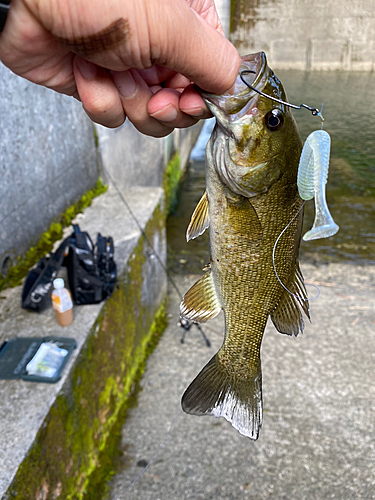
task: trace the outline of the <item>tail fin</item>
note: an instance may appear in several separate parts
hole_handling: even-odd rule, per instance
[[[262,392],[260,359],[253,376],[249,375],[245,378],[236,377],[236,373],[229,373],[220,362],[216,354],[192,382],[185,392],[182,398],[182,409],[187,413],[200,416],[207,415],[221,416],[230,422],[232,426],[242,434],[254,440],[258,438],[262,422]]]

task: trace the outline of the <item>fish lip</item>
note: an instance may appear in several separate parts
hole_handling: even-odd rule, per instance
[[[268,73],[268,68],[266,56],[264,52],[251,54],[241,57],[242,63],[235,84],[235,92],[232,94],[226,93],[220,96],[197,89],[209,108],[215,115],[215,107],[220,109],[229,115],[237,114],[246,106],[253,97],[257,96],[256,92],[245,85],[240,78],[240,73],[244,70],[249,70],[256,73],[252,82],[250,79],[251,75],[247,75],[248,82],[258,90],[262,91],[266,83],[266,78],[264,78]]]

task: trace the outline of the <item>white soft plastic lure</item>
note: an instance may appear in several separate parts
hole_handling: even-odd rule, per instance
[[[304,200],[309,200],[315,197],[315,219],[312,229],[306,233],[303,237],[305,241],[329,237],[337,233],[339,227],[334,221],[329,211],[326,200],[326,192],[325,192],[328,175],[331,142],[329,134],[323,130],[316,130],[309,135],[303,147],[299,165],[297,183],[300,197]]]

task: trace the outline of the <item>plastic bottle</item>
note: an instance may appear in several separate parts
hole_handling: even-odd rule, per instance
[[[70,293],[64,286],[64,280],[60,278],[56,278],[53,282],[54,289],[52,293],[52,303],[55,314],[56,319],[58,323],[62,326],[67,326],[71,324],[73,320],[73,305]]]

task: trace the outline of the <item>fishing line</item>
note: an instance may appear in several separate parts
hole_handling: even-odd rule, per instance
[[[245,74],[256,74],[256,72],[251,70],[244,70],[240,72],[240,77],[244,84],[252,90],[256,92],[262,96],[274,101],[280,104],[288,106],[294,109],[299,109],[304,108],[310,111],[313,116],[320,116],[322,123],[324,120],[322,113],[322,109],[320,110],[317,108],[313,108],[305,104],[295,105],[276,98],[272,96],[268,95],[257,89],[247,82],[243,76]]]
[[[314,300],[318,298],[320,294],[320,289],[316,286],[312,284],[305,285],[310,286],[316,289],[318,293],[315,297],[311,298],[305,298],[291,292],[284,284],[281,280],[277,272],[275,262],[275,257],[276,247],[280,239],[285,232],[297,217],[300,213],[304,207],[305,201],[301,204],[301,207],[296,214],[279,235],[275,242],[272,253],[272,258],[273,268],[277,279],[283,288],[291,295],[299,300],[306,301],[310,301]]]
[[[152,251],[152,255],[155,256],[173,287],[181,299],[182,301],[183,297],[177,285],[170,274],[168,270],[159,256],[151,242],[135,215],[115,181],[106,168],[102,165],[103,170],[105,174],[108,178],[114,187],[121,200],[126,207],[131,216],[135,222],[141,233],[144,238]],[[178,325],[184,328],[184,332],[180,343],[184,343],[184,338],[187,330],[189,330],[192,324],[187,320],[181,318]],[[199,324],[195,322],[192,322],[200,332],[207,346],[207,347],[211,347],[210,341],[205,334],[203,330]],[[187,329],[186,323],[190,325]]]
[[[114,179],[109,173],[107,169],[103,167],[103,170],[105,174],[109,179],[113,185],[117,193],[127,209],[146,241],[152,251],[152,253],[157,259],[162,268],[165,272],[167,276],[178,295],[182,298],[182,295],[180,291],[163,262],[156,251],[147,235],[138,221],[134,213],[125,198],[121,191],[118,187]]]
[[[244,70],[240,72],[240,77],[243,83],[252,90],[264,97],[283,105],[290,107],[294,109],[299,109],[304,108],[310,111],[313,114],[311,115],[320,117],[321,121],[321,129],[323,129],[323,125],[324,119],[322,114],[323,106],[323,102],[320,110],[317,108],[313,108],[305,104],[295,105],[274,97],[267,94],[257,89],[246,81],[243,75],[250,74],[256,74],[256,72],[251,70]],[[320,291],[318,287],[312,284],[306,286],[311,286],[315,288],[318,292],[316,296],[310,299],[301,297],[299,295],[295,294],[288,289],[281,280],[277,272],[275,262],[275,255],[276,247],[280,239],[285,232],[293,222],[300,213],[303,208],[305,204],[305,200],[300,209],[289,223],[283,230],[279,235],[274,245],[272,255],[272,261],[275,274],[277,279],[284,289],[290,294],[299,300],[307,301],[311,301],[316,299],[320,296]]]
[[[140,473],[129,485],[124,488],[124,492],[125,491],[135,484],[146,471],[149,467],[155,460],[166,443],[168,439],[170,434],[175,426],[178,419],[183,413],[182,409],[175,417],[163,441],[153,456],[148,463]]]

